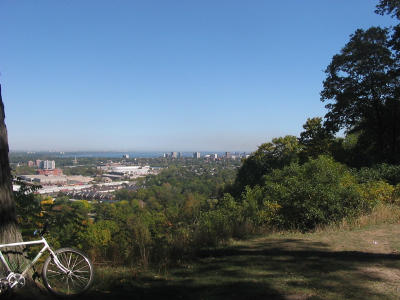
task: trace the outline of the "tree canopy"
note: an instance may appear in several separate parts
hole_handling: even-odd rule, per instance
[[[351,36],[349,41],[339,54],[335,55],[325,71],[327,76],[323,84],[323,89],[321,93],[321,101],[327,102],[326,127],[334,133],[344,128],[348,133],[359,132],[358,148],[365,156],[367,161],[371,163],[387,162],[394,163],[400,162],[399,150],[400,146],[400,128],[399,124],[400,108],[398,97],[399,80],[397,74],[398,62],[394,50],[391,46],[389,29],[377,27],[372,27],[366,30],[359,29]]]
[[[379,4],[378,4],[376,9],[375,12],[381,15],[388,14],[392,16],[393,17],[397,17],[395,18],[400,19],[400,0],[380,0]]]

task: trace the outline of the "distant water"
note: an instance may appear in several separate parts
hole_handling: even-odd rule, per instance
[[[89,157],[98,158],[122,158],[123,155],[129,155],[129,158],[153,158],[162,157],[163,153],[164,152],[66,152],[63,154],[59,154],[55,156],[60,157],[75,158],[73,157],[82,158],[91,158]]]
[[[87,157],[100,158],[122,158],[123,155],[129,155],[129,158],[155,158],[162,157],[164,153],[170,154],[170,152],[65,152],[64,154],[60,154],[54,153],[54,156],[61,157],[72,158],[76,157],[79,158],[79,157],[83,158]],[[193,157],[193,152],[181,152],[182,157]],[[207,154],[217,153],[220,157],[223,154],[220,152],[201,152],[202,157]]]
[[[11,154],[27,154],[35,156],[36,155],[49,157],[66,158],[121,158],[125,155],[129,155],[129,158],[156,158],[163,157],[163,153],[171,154],[171,152],[125,152],[103,151],[87,151],[65,152],[55,152],[57,151],[45,152],[41,151],[35,152],[11,151]],[[216,153],[220,157],[226,154],[223,152],[200,152],[202,157],[208,154],[212,154]],[[193,157],[193,152],[180,152],[183,157]],[[239,153],[231,152],[231,154],[236,155]]]

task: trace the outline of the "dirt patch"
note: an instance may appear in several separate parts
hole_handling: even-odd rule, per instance
[[[399,283],[400,281],[400,270],[392,268],[387,268],[375,266],[371,266],[373,267],[368,267],[360,268],[360,273],[368,276],[369,277],[374,278],[383,282],[392,283]]]
[[[294,294],[292,295],[287,295],[285,298],[285,300],[306,300],[310,298],[312,296],[310,295],[302,295]]]
[[[398,253],[400,249],[400,224],[392,224],[390,225],[378,225],[371,228],[360,230],[354,230],[326,233],[317,233],[305,235],[303,238],[312,241],[317,240],[328,245],[331,250],[338,251],[356,251],[372,253],[378,253],[385,254]]]

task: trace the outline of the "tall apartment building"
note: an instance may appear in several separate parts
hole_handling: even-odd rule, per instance
[[[178,158],[178,152],[171,152],[171,157],[174,158]]]
[[[50,161],[48,160],[44,160],[46,161],[41,161],[40,164],[40,169],[51,170],[51,169],[55,169],[55,162],[54,160]]]
[[[194,152],[193,154],[193,158],[199,159],[201,156],[200,152]]]

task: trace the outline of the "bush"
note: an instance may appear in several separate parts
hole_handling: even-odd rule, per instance
[[[383,181],[388,183],[392,185],[400,184],[400,165],[380,164],[370,168],[362,168],[356,172],[358,179],[361,183],[365,183],[371,181]]]
[[[206,210],[201,213],[195,235],[195,244],[202,246],[214,246],[221,242],[227,241],[234,236],[235,228],[241,221],[241,207],[230,194],[225,194],[217,203],[214,209]]]
[[[369,211],[373,205],[362,197],[359,186],[355,178],[345,166],[326,156],[321,156],[316,159],[311,160],[303,165],[296,164],[292,164],[280,170],[275,170],[269,175],[265,177],[265,183],[264,188],[265,200],[271,202],[276,201],[281,207],[278,211],[278,215],[276,221],[278,226],[288,229],[298,229],[303,231],[313,229],[318,225],[328,224],[342,219],[349,216],[355,216],[365,211]]]
[[[276,219],[278,210],[282,207],[276,202],[266,199],[264,193],[264,189],[257,185],[253,188],[246,186],[245,190],[242,194],[243,217],[247,220],[246,221],[255,227],[263,227],[273,225]]]
[[[361,193],[363,197],[366,201],[372,205],[375,205],[379,203],[391,203],[393,198],[393,195],[395,188],[391,185],[383,181],[371,181],[360,185],[362,186],[361,187]]]

